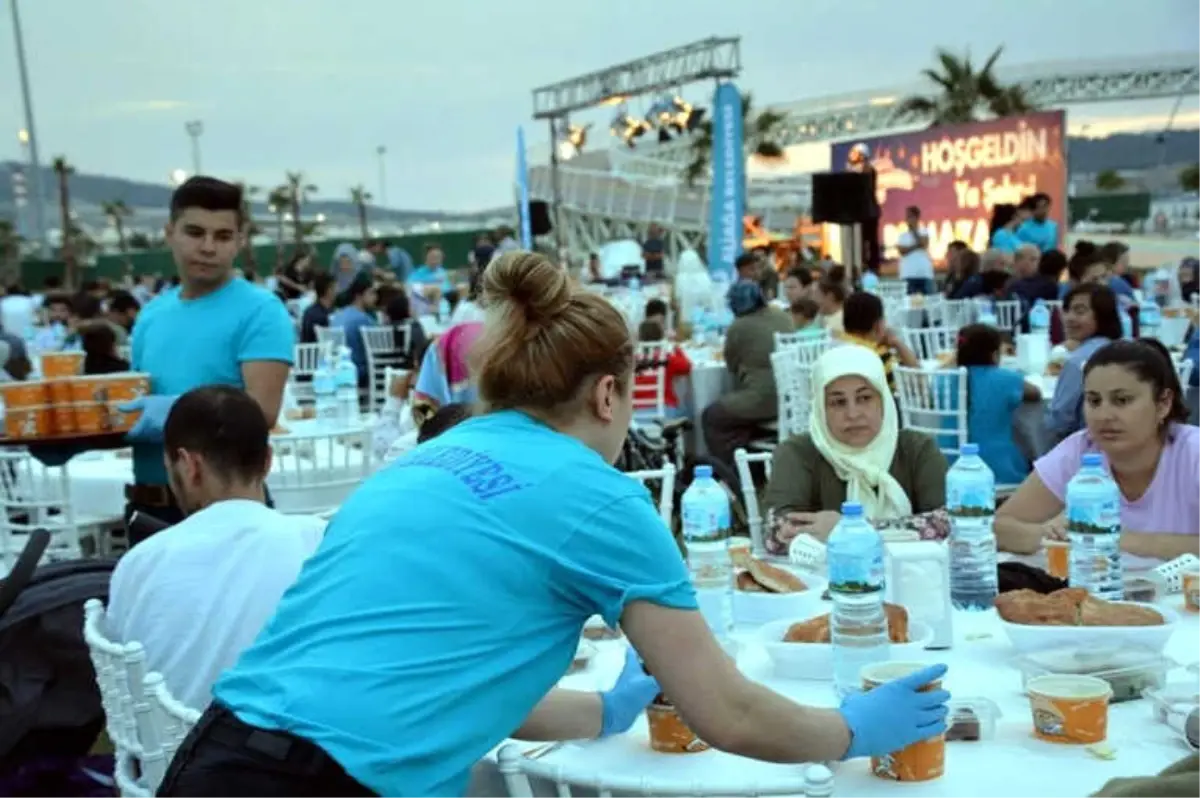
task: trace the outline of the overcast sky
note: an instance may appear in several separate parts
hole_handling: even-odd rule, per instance
[[[1196,0],[910,0],[901,4],[880,0],[584,0],[568,3],[533,0],[224,0],[184,3],[156,0],[20,0],[42,159],[64,153],[79,170],[160,182],[175,168],[191,168],[185,121],[203,119],[202,154],[204,171],[266,187],[280,183],[285,170],[302,168],[324,197],[345,197],[350,186],[361,182],[380,199],[376,146],[386,145],[387,199],[391,207],[466,210],[505,204],[511,196],[514,126],[530,122],[532,88],[712,35],[741,35],[744,71],[738,84],[762,102],[787,102],[840,92],[887,87],[913,79],[939,45],[984,55],[1003,43],[1005,64],[1200,51],[1200,13]],[[16,132],[23,123],[7,1],[0,12],[0,160],[19,157]],[[1072,124],[1109,117],[1166,119],[1170,101],[1072,108]],[[1182,126],[1198,124],[1197,97],[1182,105]],[[697,86],[685,95],[702,104],[711,88]],[[546,138],[541,123],[528,131],[532,143]],[[591,119],[606,129],[610,109]]]

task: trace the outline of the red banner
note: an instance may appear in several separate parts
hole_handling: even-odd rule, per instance
[[[832,146],[832,168],[846,171],[851,150],[858,144],[867,144],[877,177],[877,196],[881,207],[880,236],[887,255],[895,258],[894,245],[904,228],[905,208],[915,205],[921,209],[921,223],[930,233],[929,251],[935,260],[941,261],[950,242],[960,238],[979,253],[988,248],[990,220],[994,204],[1016,204],[1031,194],[1042,192],[1053,198],[1050,217],[1058,222],[1060,237],[1065,234],[1067,165],[1065,150],[1065,112],[1053,111],[846,142]]]

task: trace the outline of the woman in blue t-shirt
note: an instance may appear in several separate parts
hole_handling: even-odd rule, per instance
[[[962,329],[959,334],[956,357],[957,366],[966,368],[968,373],[968,438],[979,445],[980,455],[994,473],[997,485],[1018,485],[1030,474],[1031,464],[1017,446],[1014,437],[1014,416],[1022,403],[1042,401],[1042,394],[1038,387],[1026,381],[1020,372],[1000,367],[1002,336],[998,329],[990,325],[974,324]]]
[[[543,740],[594,738],[627,731],[661,690],[677,706],[697,735],[712,745],[748,757],[795,763],[884,754],[945,731],[946,691],[917,692],[946,671],[936,665],[846,700],[838,710],[800,706],[741,675],[709,630],[679,551],[642,485],[610,466],[622,448],[633,415],[634,347],[624,318],[606,299],[575,285],[566,271],[539,255],[512,251],[494,259],[484,274],[483,297],[490,314],[472,355],[483,413],[417,447],[365,481],[334,515],[323,541],[258,638],[214,687],[212,703],[182,745],[159,789],[159,795],[459,795],[465,791],[471,766],[508,737]],[[614,688],[599,695],[555,688],[576,654],[584,623],[595,614],[623,630],[658,681],[647,676],[631,652]]]

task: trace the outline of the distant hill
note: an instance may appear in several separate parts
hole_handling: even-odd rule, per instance
[[[1172,131],[1162,135],[1161,144],[1157,133],[1118,134],[1099,139],[1069,137],[1068,142],[1070,167],[1072,172],[1093,173],[1108,170],[1137,170],[1157,167],[1161,164],[1166,166],[1192,164],[1197,162],[1197,155],[1200,150],[1200,129]]]
[[[73,205],[98,205],[120,198],[131,208],[164,210],[168,207],[172,190],[170,186],[136,181],[118,177],[81,173],[77,173],[68,178]],[[369,215],[373,222],[390,222],[398,224],[410,224],[418,222],[461,222],[485,219],[512,214],[509,208],[496,208],[466,213],[459,213],[431,210],[385,209],[370,205]],[[316,199],[305,204],[305,215],[320,213],[333,217],[357,219],[357,208],[350,202],[343,200]],[[0,210],[10,204],[12,185],[7,175],[20,164],[0,161],[0,177],[6,178],[0,183]],[[47,205],[55,205],[57,196],[57,177],[49,167],[41,169]],[[266,202],[261,200],[253,204],[256,215],[267,215]]]

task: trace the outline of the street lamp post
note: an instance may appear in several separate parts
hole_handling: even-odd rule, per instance
[[[10,0],[10,5],[18,67],[25,119],[23,142],[27,144],[30,173],[28,181],[33,209],[34,238],[38,254],[44,257],[46,253],[46,245],[43,192],[43,179],[38,154],[31,95],[17,0]]]
[[[387,207],[386,185],[385,158],[387,150],[383,144],[376,147],[376,153],[378,157],[379,187],[379,205],[382,207]]]
[[[203,123],[199,120],[193,120],[185,123],[185,129],[191,140],[192,158],[193,174],[197,175],[201,174],[201,164],[199,138],[203,131]]]

